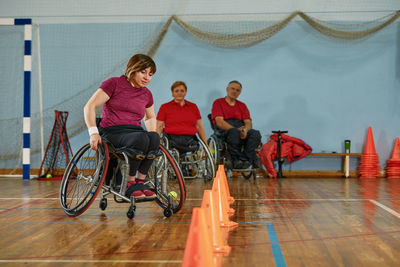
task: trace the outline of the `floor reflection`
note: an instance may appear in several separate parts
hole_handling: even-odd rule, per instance
[[[386,180],[386,191],[391,199],[392,209],[398,212],[400,211],[400,179],[392,178]]]
[[[364,198],[363,205],[363,212],[366,224],[370,228],[372,224],[373,217],[376,211],[376,205],[370,201],[368,200],[376,200],[378,199],[379,191],[379,183],[377,179],[369,178],[362,178],[364,179],[359,179],[360,191],[360,196],[363,200]]]

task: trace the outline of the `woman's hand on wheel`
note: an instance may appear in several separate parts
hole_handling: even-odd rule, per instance
[[[100,144],[102,143],[101,136],[98,134],[92,134],[90,137],[90,145],[91,149],[95,150],[96,152],[98,148],[98,146],[99,142]]]

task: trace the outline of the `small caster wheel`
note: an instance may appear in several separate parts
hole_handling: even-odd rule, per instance
[[[253,174],[253,172],[251,171],[247,171],[249,172],[242,172],[242,176],[246,179],[248,179],[246,180],[250,179]]]
[[[99,205],[100,209],[104,211],[106,209],[107,205],[107,200],[106,198],[102,198],[100,201]]]
[[[134,218],[135,214],[135,209],[133,208],[129,208],[128,212],[127,213],[127,217],[130,219]]]
[[[164,216],[167,218],[169,218],[171,215],[172,217],[173,211],[174,210],[167,208],[165,209],[164,210]]]

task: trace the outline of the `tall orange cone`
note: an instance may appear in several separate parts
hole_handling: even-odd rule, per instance
[[[379,160],[378,156],[376,152],[373,138],[372,129],[373,128],[369,127],[367,136],[363,155],[361,157],[359,167],[359,172],[360,178],[377,178],[379,173],[380,168],[379,164]]]
[[[222,179],[221,173],[220,172],[217,176],[216,174],[215,180],[214,178],[212,189],[216,189],[219,193],[221,201],[223,201],[225,205],[224,205],[226,208],[226,212],[227,212],[229,216],[233,216],[235,212],[235,210],[234,209],[230,207],[230,204],[227,198],[227,195],[225,187],[223,184]]]
[[[225,172],[224,165],[219,165],[218,170],[219,173],[220,171],[221,178],[225,187],[226,191],[227,197],[229,204],[233,204],[235,200],[230,194],[229,187],[227,180],[226,174]]]
[[[376,154],[374,142],[372,130],[371,126],[369,126],[368,131],[366,142],[364,150],[364,154]]]
[[[213,253],[213,248],[209,232],[206,221],[205,214],[205,210],[201,208],[193,208],[191,222],[185,248],[183,261],[182,266],[185,267],[191,267],[214,266],[219,266],[217,263]]]
[[[231,230],[238,226],[238,223],[229,220],[227,202],[226,197],[224,200],[224,194],[222,194],[220,190],[218,190],[217,186],[215,189],[214,186],[212,190],[213,194],[213,198],[218,201],[218,213],[220,222],[220,226],[224,228],[229,228],[227,229]]]
[[[201,207],[205,210],[205,214],[207,225],[209,228],[211,236],[210,235],[213,246],[213,252],[218,253],[223,253],[226,257],[231,252],[231,247],[226,244],[226,238],[227,240],[226,232],[223,232],[223,229],[221,229],[218,214],[218,205],[217,201],[213,197],[212,190],[204,190],[202,202]]]

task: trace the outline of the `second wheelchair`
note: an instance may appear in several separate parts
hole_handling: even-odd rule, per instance
[[[259,169],[259,166],[252,165],[248,168],[234,168],[232,160],[230,155],[228,152],[228,145],[219,135],[218,137],[216,126],[212,123],[211,114],[208,114],[208,118],[212,129],[214,132],[208,140],[208,144],[214,161],[216,165],[223,164],[225,167],[226,174],[229,179],[232,175],[232,172],[240,172],[245,179],[249,179],[253,176],[254,179],[256,179],[257,170]],[[262,146],[260,142],[259,147]],[[257,155],[258,157],[258,152]]]
[[[206,181],[211,181],[215,176],[216,170],[216,166],[211,152],[209,148],[200,138],[196,133],[195,138],[197,143],[190,151],[182,153],[171,143],[166,134],[162,134],[162,138],[161,141],[169,151],[171,155],[173,155],[182,170],[183,176],[185,179],[196,178],[202,178]]]

